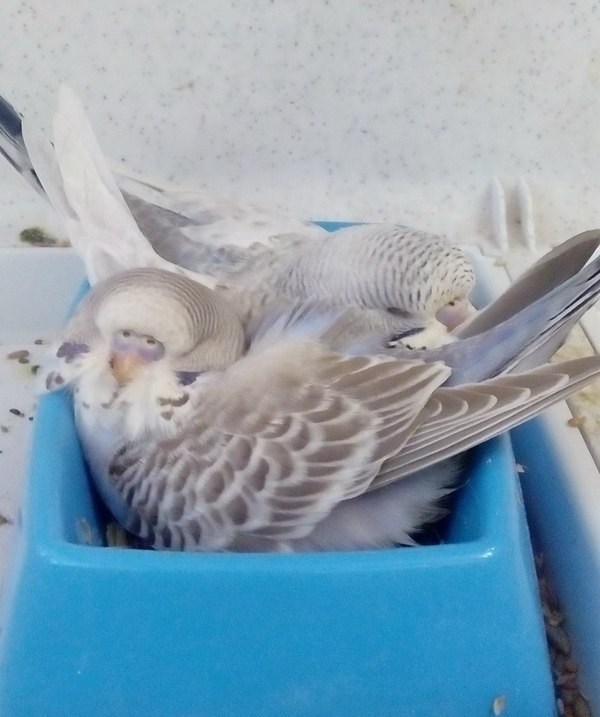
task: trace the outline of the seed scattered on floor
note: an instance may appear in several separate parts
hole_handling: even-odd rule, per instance
[[[503,695],[498,695],[494,700],[492,704],[493,716],[497,717],[505,711],[506,707],[506,697]]]
[[[32,364],[30,370],[32,375],[36,376],[38,373],[40,369],[40,365],[36,364],[33,365]]]
[[[535,554],[535,562],[542,605],[542,609],[552,667],[552,674],[554,682],[557,712],[562,717],[592,717],[589,705],[587,701],[580,691],[577,677],[578,665],[577,661],[571,654],[571,645],[566,630],[565,619],[557,597],[550,587],[545,567],[545,563],[543,553]]]
[[[77,520],[77,530],[79,539],[81,544],[88,545],[93,545],[93,532],[91,527],[89,523],[86,518],[82,517]]]
[[[9,411],[11,414],[20,417],[24,417],[25,415],[23,412],[16,408],[10,408]]]
[[[34,342],[35,345],[43,345],[44,343],[44,339],[38,338],[39,339],[35,339]]]
[[[585,424],[585,417],[576,417],[574,416],[567,421],[567,425],[571,427],[578,428],[582,428]]]
[[[566,659],[564,664],[565,668],[568,672],[576,673],[578,669],[578,664],[577,660],[573,658]]]
[[[564,622],[564,615],[558,610],[549,609],[548,605],[543,605],[542,608],[544,617],[550,626],[556,627],[560,625]]]
[[[572,709],[574,717],[592,717],[591,710],[588,703],[580,693],[576,694],[572,705]]]
[[[556,679],[556,685],[559,687],[563,687],[568,690],[575,690],[577,687],[577,676],[573,673],[566,673],[566,672],[558,675]]]
[[[546,631],[549,642],[557,651],[563,655],[568,655],[571,649],[569,640],[564,630],[559,626],[552,625],[548,622],[546,625]]]
[[[2,526],[8,524],[12,524],[12,520],[11,520],[7,517],[4,515],[0,513],[0,526]]]
[[[9,427],[4,425],[0,425],[0,432],[3,433],[7,433],[11,430],[10,429]]]
[[[108,547],[130,547],[128,532],[117,522],[111,520],[106,525],[105,533],[106,535],[106,542]]]
[[[119,523],[113,520],[109,520],[105,526],[105,535],[107,547],[118,547],[136,549],[148,549],[148,546],[144,544],[143,540],[124,529]]]
[[[38,227],[30,227],[20,231],[19,238],[21,242],[38,247],[65,247],[69,246],[69,243],[63,240],[58,240],[49,233]]]
[[[16,360],[20,363],[24,364],[29,363],[29,359],[30,353],[27,349],[22,349],[20,350],[16,350],[8,354],[7,357],[10,360]]]

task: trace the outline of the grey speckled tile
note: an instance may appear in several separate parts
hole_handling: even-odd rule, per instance
[[[599,222],[600,92],[600,16],[592,0],[553,5],[537,0],[529,3],[419,0],[366,2],[290,0],[205,0],[189,3],[166,0],[110,0],[94,3],[5,0],[0,6],[0,24],[5,38],[0,59],[0,91],[46,126],[59,81],[71,84],[87,106],[107,154],[146,174],[182,180],[307,217],[402,221],[469,240],[489,234],[489,180],[498,174],[512,203],[516,182],[522,174],[530,180],[539,237],[554,241]],[[42,206],[23,207],[28,191],[3,166],[0,170],[0,207],[11,232],[34,213],[36,222],[45,214]]]

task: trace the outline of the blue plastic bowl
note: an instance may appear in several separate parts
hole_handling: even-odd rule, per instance
[[[465,483],[458,493],[452,516],[444,526],[443,544],[380,551],[309,554],[178,554],[104,547],[105,514],[93,493],[76,436],[69,398],[56,393],[40,401],[32,446],[28,488],[18,551],[4,599],[0,657],[0,714],[5,717],[102,716],[210,717],[355,716],[366,717],[415,715],[548,717],[555,712],[553,689],[528,532],[509,439],[499,437],[472,451]]]

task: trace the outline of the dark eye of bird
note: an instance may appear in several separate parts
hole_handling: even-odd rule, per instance
[[[125,330],[121,332],[123,337],[128,338],[131,336],[131,332],[129,330]]]
[[[157,341],[154,338],[148,337],[146,339],[146,344],[151,346],[156,345]]]
[[[454,307],[456,303],[454,300],[449,302],[448,301],[448,305],[452,307]]]

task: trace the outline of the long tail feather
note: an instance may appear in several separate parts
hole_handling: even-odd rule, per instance
[[[0,153],[23,177],[37,192],[44,193],[29,157],[23,138],[22,131],[21,117],[7,100],[0,96]]]
[[[415,357],[443,361],[453,368],[453,372],[448,385],[456,385],[484,380],[502,373],[523,371],[546,362],[562,343],[573,326],[598,298],[600,294],[600,259],[596,259],[578,273],[539,297],[505,320],[484,332],[466,337],[437,349],[418,353]]]
[[[405,445],[400,454],[387,461],[372,487],[379,487],[460,453],[486,440],[502,433],[537,415],[600,375],[600,356],[591,356],[559,364],[545,365],[525,374],[501,376],[478,384],[438,390],[428,409],[435,415],[436,430],[430,432],[427,417]],[[461,396],[468,404],[470,391],[479,394],[487,394],[496,398],[496,406],[484,412],[476,411],[472,416],[470,412],[462,420],[456,416],[453,409],[448,410],[445,403],[453,404],[456,398]],[[515,393],[504,389],[513,385],[519,390],[525,388],[529,390],[528,398],[521,397],[515,404]]]

